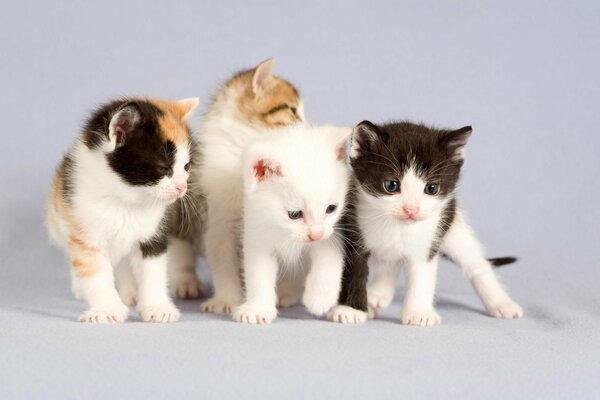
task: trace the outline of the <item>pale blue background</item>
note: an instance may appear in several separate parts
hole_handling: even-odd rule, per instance
[[[0,153],[0,399],[101,398],[373,398],[597,398],[600,387],[599,195],[600,1],[397,2],[297,1],[283,7],[279,2],[113,2],[3,2],[0,13]],[[198,302],[182,303],[183,321],[169,326],[142,324],[133,312],[130,322],[117,326],[91,326],[73,322],[84,306],[69,294],[68,268],[62,253],[48,245],[43,223],[45,193],[53,170],[91,108],[118,95],[133,94],[173,98],[200,96],[203,109],[212,93],[231,73],[273,56],[277,72],[297,84],[306,99],[306,114],[313,122],[349,125],[367,118],[377,122],[403,117],[447,127],[474,126],[460,192],[474,225],[492,255],[518,255],[521,261],[498,272],[514,296],[524,306],[526,317],[520,321],[498,321],[484,315],[478,300],[455,266],[442,264],[437,298],[444,325],[426,330],[398,325],[399,300],[377,321],[361,326],[342,326],[312,319],[300,306],[286,312],[268,327],[239,326],[224,317],[198,314]]]

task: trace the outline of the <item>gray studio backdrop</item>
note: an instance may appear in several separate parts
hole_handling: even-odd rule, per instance
[[[351,398],[594,398],[600,389],[599,248],[599,140],[600,1],[406,2],[297,1],[293,2],[117,2],[4,2],[0,10],[0,130],[1,134],[0,255],[0,398],[323,398],[341,395]],[[522,321],[500,321],[489,318],[456,267],[442,263],[437,298],[444,325],[426,330],[398,325],[399,296],[380,320],[361,326],[341,326],[314,319],[299,306],[285,312],[269,327],[237,326],[226,317],[199,314],[197,302],[181,302],[183,321],[169,326],[142,325],[133,312],[128,323],[118,326],[89,326],[74,322],[84,306],[69,294],[68,267],[62,254],[48,244],[43,224],[45,194],[53,169],[92,108],[111,97],[133,94],[172,98],[199,96],[204,109],[216,87],[234,72],[274,56],[277,72],[298,85],[305,99],[307,116],[312,122],[352,125],[366,118],[376,122],[405,118],[445,127],[474,126],[460,191],[471,220],[491,255],[517,255],[521,261],[498,272],[526,313]]]

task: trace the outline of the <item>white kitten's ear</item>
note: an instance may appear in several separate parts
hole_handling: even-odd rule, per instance
[[[440,145],[445,147],[448,154],[450,158],[454,161],[460,161],[464,160],[466,145],[469,138],[472,133],[472,126],[466,126],[459,129],[452,131],[447,132],[442,135],[439,141]]]
[[[275,177],[282,177],[282,171],[281,164],[271,158],[267,157],[258,157],[254,162],[252,166],[252,170],[254,179],[256,183],[260,183],[271,179]]]
[[[109,139],[114,148],[118,148],[124,145],[130,133],[134,130],[136,126],[141,120],[141,116],[137,107],[133,104],[128,104],[116,112],[112,117],[109,124]]]
[[[353,130],[352,134],[350,150],[350,158],[355,158],[363,153],[372,152],[375,150],[376,143],[383,138],[384,134],[381,129],[369,121],[365,120],[357,125]]]
[[[270,87],[273,81],[273,77],[272,73],[273,69],[273,62],[272,58],[262,62],[255,68],[252,80],[252,85],[253,91],[256,97],[260,97],[263,92]]]
[[[179,100],[175,103],[177,106],[177,110],[178,114],[182,120],[187,121],[193,113],[197,107],[199,103],[199,97],[194,97],[192,98],[187,98]]]

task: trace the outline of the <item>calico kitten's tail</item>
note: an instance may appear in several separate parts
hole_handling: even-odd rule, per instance
[[[509,256],[507,257],[489,258],[488,260],[494,267],[498,267],[513,263],[517,261],[516,257]]]

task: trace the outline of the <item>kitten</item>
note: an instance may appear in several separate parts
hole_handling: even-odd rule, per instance
[[[277,315],[277,297],[276,284],[280,263],[286,274],[293,276],[302,265],[302,260],[310,261],[310,269],[306,278],[303,302],[310,312],[319,316],[324,314],[336,304],[339,295],[344,256],[341,232],[336,226],[345,208],[345,200],[350,174],[345,159],[345,142],[352,130],[341,128],[313,127],[298,125],[273,134],[269,139],[254,144],[246,151],[242,165],[244,182],[243,269],[246,294],[244,303],[235,309],[233,319],[239,322],[258,324],[270,323]]]
[[[441,320],[433,305],[438,258],[440,253],[444,253],[461,266],[490,314],[495,317],[511,319],[522,317],[522,308],[509,297],[494,275],[492,263],[485,259],[482,247],[466,220],[456,198],[455,191],[464,158],[464,151],[472,127],[465,127],[454,131],[433,129],[407,122],[394,123],[380,126],[364,121],[356,127],[353,134],[350,161],[356,178],[357,198],[355,215],[361,233],[353,232],[348,240],[353,240],[361,251],[349,252],[339,307],[329,317],[339,322],[346,322],[343,310],[349,307],[365,310],[365,286],[368,268],[371,274],[368,290],[368,304],[374,308],[387,307],[392,300],[399,272],[399,265],[403,263],[406,280],[406,288],[401,316],[403,324],[426,326],[439,324]]]
[[[230,80],[217,95],[201,126],[199,140],[202,157],[198,171],[199,179],[208,207],[206,234],[206,259],[212,273],[214,289],[213,297],[202,303],[201,309],[206,312],[229,313],[242,299],[242,288],[240,279],[239,252],[239,232],[242,214],[242,193],[241,159],[243,149],[264,136],[266,132],[278,127],[295,124],[304,120],[303,105],[298,91],[288,82],[272,75],[273,61],[267,60],[253,69],[239,73]],[[186,265],[194,265],[191,256]]]
[[[64,158],[53,180],[48,201],[47,221],[50,234],[70,257],[72,281],[72,289],[76,297],[87,301],[90,308],[79,317],[81,322],[122,322],[127,318],[128,308],[121,299],[115,287],[113,267],[122,270],[132,267],[138,286],[137,308],[144,321],[159,322],[171,322],[179,319],[179,312],[168,295],[166,264],[167,237],[165,231],[168,206],[186,193],[190,156],[190,132],[186,122],[199,101],[194,98],[173,102],[143,99],[121,99],[102,105],[88,120],[82,132]]]

